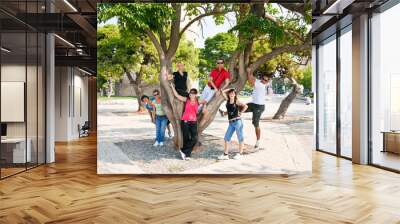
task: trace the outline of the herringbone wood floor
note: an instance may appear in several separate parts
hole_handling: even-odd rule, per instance
[[[348,161],[320,153],[314,152],[313,174],[309,176],[184,176],[96,176],[96,139],[92,137],[76,142],[57,145],[57,163],[40,167],[10,178],[0,181],[0,223],[158,223],[308,223],[400,223],[400,175],[371,167],[353,165]]]

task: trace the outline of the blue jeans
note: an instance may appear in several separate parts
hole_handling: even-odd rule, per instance
[[[156,121],[156,141],[160,143],[163,142],[164,142],[165,132],[168,120],[167,116],[156,116],[155,123]]]
[[[244,141],[243,130],[243,124],[241,119],[236,119],[238,120],[231,121],[229,122],[229,126],[226,132],[224,139],[225,141],[230,142],[233,134],[236,130],[237,137],[240,144],[241,143]]]

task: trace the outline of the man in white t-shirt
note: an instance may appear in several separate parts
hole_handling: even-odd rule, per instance
[[[254,87],[252,95],[252,100],[251,102],[247,104],[248,108],[245,112],[251,112],[253,113],[252,118],[252,123],[254,126],[257,140],[255,145],[255,149],[259,147],[259,142],[261,135],[261,131],[259,125],[259,123],[261,116],[265,109],[265,104],[267,89],[267,85],[270,80],[270,77],[266,74],[260,74],[259,79],[255,78],[250,70],[248,69],[247,79],[251,86],[255,86]]]

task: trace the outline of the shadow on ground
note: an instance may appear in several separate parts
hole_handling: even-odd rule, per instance
[[[114,143],[128,158],[146,172],[155,173],[161,173],[166,172],[171,173],[184,171],[203,167],[218,162],[217,157],[223,153],[223,139],[208,135],[204,135],[201,139],[202,144],[199,150],[192,152],[192,161],[185,161],[181,160],[179,152],[175,149],[174,149],[172,140],[167,140],[164,146],[160,147],[153,147],[154,140],[149,138],[140,140],[126,140]],[[238,152],[238,145],[233,142],[230,145],[230,155],[232,156]],[[255,151],[248,149],[248,154]],[[248,145],[247,148],[251,148]]]

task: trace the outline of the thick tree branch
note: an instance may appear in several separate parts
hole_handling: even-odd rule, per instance
[[[260,57],[251,65],[248,67],[252,70],[251,71],[257,70],[256,69],[269,60],[280,54],[288,52],[293,52],[305,50],[310,49],[311,43],[309,42],[305,42],[305,43],[297,45],[287,45],[273,49],[271,52],[267,53]]]
[[[171,58],[175,54],[180,42],[180,37],[179,33],[181,20],[181,12],[182,14],[181,4],[174,4],[172,5],[175,10],[175,17],[173,21],[172,22],[170,36],[170,40],[169,47],[167,53],[167,58]]]
[[[235,82],[237,81],[237,77],[234,77],[233,75],[235,74],[235,69],[237,61],[238,58],[242,50],[238,49],[240,50],[236,50],[231,56],[228,62],[228,69],[231,75],[233,76],[233,78],[231,81],[231,82]]]
[[[160,43],[155,35],[151,30],[147,29],[144,30],[145,32],[152,42],[157,51],[159,55],[163,57],[165,56],[165,52],[164,52],[162,47]]]
[[[159,30],[160,39],[160,43],[162,48],[164,52],[167,52],[167,39],[165,31],[161,28]]]

